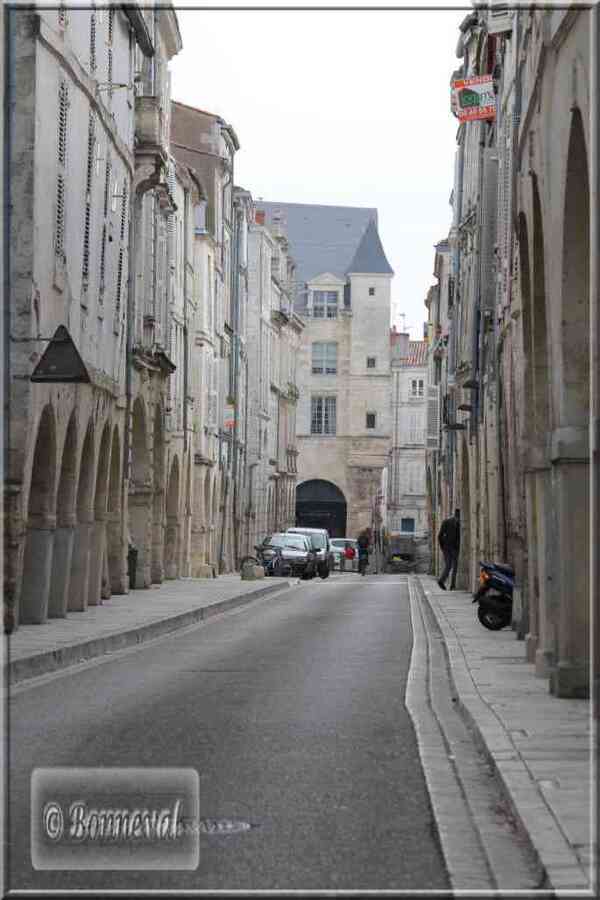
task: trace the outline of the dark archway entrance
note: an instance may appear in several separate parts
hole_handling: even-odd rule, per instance
[[[302,482],[296,489],[296,524],[300,526],[320,528],[327,528],[331,537],[344,537],[346,533],[347,506],[343,493],[331,482],[318,479]]]

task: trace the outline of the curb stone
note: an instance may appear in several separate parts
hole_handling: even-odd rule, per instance
[[[262,585],[255,590],[165,618],[121,631],[10,661],[10,637],[8,644],[8,661],[6,665],[7,683],[12,685],[98,657],[117,650],[121,650],[176,631],[210,618],[215,615],[246,604],[267,595],[285,590],[295,583],[289,580],[286,584],[281,582],[274,585]]]
[[[483,752],[500,777],[512,813],[527,835],[544,875],[544,880],[540,887],[563,891],[590,891],[590,885],[574,851],[564,836],[558,823],[535,785],[518,749],[502,724],[481,696],[472,678],[460,643],[442,612],[430,597],[421,578],[416,578],[422,598],[432,612],[443,635],[448,654],[450,679],[456,694],[458,707],[472,728]]]

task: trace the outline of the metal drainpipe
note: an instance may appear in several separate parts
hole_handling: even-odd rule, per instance
[[[3,319],[4,331],[3,339],[4,355],[4,425],[3,464],[4,478],[8,480],[11,413],[11,368],[10,364],[11,290],[10,254],[12,219],[11,176],[13,117],[15,105],[15,27],[15,9],[7,5],[0,13],[4,18],[4,50],[6,62],[5,72],[3,134],[4,144],[3,162],[4,170],[3,197],[3,255],[4,277],[4,315]],[[9,546],[13,541],[12,515],[7,515],[5,519],[6,538]],[[5,582],[11,585],[15,573],[11,562],[6,558]],[[14,596],[6,596],[6,602],[14,603]]]
[[[600,459],[600,311],[600,219],[599,215],[600,195],[600,111],[597,91],[590,91],[591,108],[590,151],[591,166],[590,195],[590,369],[591,376],[590,395],[590,463],[591,471],[590,500],[591,531],[590,585],[597,585],[600,581],[600,477],[599,473]],[[591,658],[595,660],[591,693],[596,720],[600,710],[600,619],[596,606],[592,603],[590,609]],[[591,84],[596,86],[600,77],[600,6],[596,4],[588,11],[591,18],[590,38]]]
[[[479,346],[481,326],[482,255],[483,232],[484,224],[483,216],[484,158],[486,121],[479,121],[478,186],[478,228],[477,257],[475,287],[475,298],[474,316],[472,324],[471,343],[473,374],[480,386],[483,373],[480,370]],[[469,433],[471,437],[476,433],[479,414],[479,400],[481,392],[480,387],[474,393],[472,399],[473,408],[470,414],[470,428]]]
[[[232,439],[232,470],[233,488],[232,525],[234,533],[234,553],[236,570],[238,559],[238,539],[239,535],[237,522],[238,490],[237,479],[238,475],[239,431],[239,355],[240,349],[239,328],[239,249],[241,211],[237,203],[234,207],[234,223],[232,257],[232,304],[233,348],[232,384],[235,404],[234,409],[234,423]]]
[[[452,341],[450,347],[452,354],[451,375],[456,373],[456,360],[458,345],[458,303],[461,298],[462,288],[460,273],[461,254],[459,228],[462,218],[465,142],[465,129],[463,128],[459,150],[457,188],[457,203],[455,227],[456,231],[456,246],[454,252],[454,285]],[[455,489],[456,481],[454,476],[456,445],[456,434],[449,430],[448,435],[450,491],[452,509],[457,507],[457,499],[455,495]],[[456,412],[453,404],[452,415]]]
[[[225,208],[225,190],[228,185],[233,183],[233,160],[232,160],[227,180],[223,182],[221,189],[222,200],[221,205],[222,220],[221,223],[221,267],[223,266],[224,260]],[[229,491],[228,486],[229,479],[225,473],[225,487],[221,520],[221,532],[219,550],[218,566],[220,571],[222,567],[227,505]],[[219,436],[219,456],[222,456],[221,452],[222,438]],[[233,272],[233,260],[230,268]],[[234,413],[234,428],[235,426],[235,411]],[[230,278],[230,292],[231,290],[231,276]]]
[[[184,458],[188,448],[188,403],[187,399],[188,395],[189,379],[188,314],[188,276],[187,272],[188,256],[188,244],[189,210],[190,194],[186,191],[184,202],[184,235],[183,239],[184,255],[183,288],[184,298],[183,296],[184,317],[183,333],[184,343],[183,364],[184,368],[183,377],[183,419],[184,441]]]

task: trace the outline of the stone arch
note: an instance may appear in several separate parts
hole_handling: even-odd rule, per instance
[[[308,527],[315,527],[326,528],[332,537],[342,537],[346,536],[347,518],[347,505],[345,497],[340,488],[331,481],[320,479],[310,479],[299,484],[296,489],[296,524]]]
[[[165,578],[174,580],[179,574],[180,526],[180,475],[179,458],[175,456],[171,465],[166,500],[165,562]]]
[[[93,421],[89,421],[80,457],[79,472],[77,489],[76,512],[77,521],[74,539],[68,607],[69,611],[84,611],[88,604],[92,526],[94,521],[95,456]]]
[[[589,437],[590,366],[589,356],[590,306],[590,202],[587,152],[581,112],[576,107],[572,112],[566,169],[560,317],[560,340],[562,361],[558,410],[558,427],[553,436],[552,459],[553,505],[558,521],[558,591],[557,664],[551,676],[552,691],[560,697],[589,696],[589,600],[590,596],[589,557],[590,526],[588,513],[590,496]]]
[[[107,522],[111,443],[111,425],[107,422],[104,427],[100,444],[94,496],[94,522],[91,529],[90,544],[91,548],[88,601],[89,605],[96,605],[100,602],[103,591],[102,583],[105,575],[106,563],[107,541],[106,526]]]
[[[155,583],[160,583],[164,578],[165,515],[165,444],[162,406],[158,401],[155,406],[153,432],[152,456],[153,484],[152,504],[153,510],[151,580]]]
[[[56,422],[52,406],[48,403],[42,411],[38,425],[28,493],[28,501],[19,618],[22,623],[42,623],[47,620],[52,568],[55,528],[56,468]]]
[[[142,400],[139,396],[133,404],[131,424],[131,466],[129,488],[129,519],[128,523],[129,531],[128,540],[137,551],[135,578],[130,572],[130,584],[137,589],[148,588],[151,582],[150,549],[151,535],[153,486],[151,479],[150,455],[148,449],[148,435],[146,411]]]
[[[122,505],[121,500],[122,473],[121,456],[121,445],[118,427],[113,428],[108,492],[107,541],[107,558],[110,589],[112,593],[120,594],[125,592],[124,573],[124,545],[121,524]]]
[[[67,612],[70,583],[74,537],[77,520],[75,510],[77,483],[77,444],[78,440],[76,416],[73,412],[69,421],[63,446],[57,496],[57,519],[54,541],[53,560],[48,612],[49,617],[65,617]]]

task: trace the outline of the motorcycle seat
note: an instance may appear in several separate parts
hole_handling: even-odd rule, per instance
[[[496,570],[501,574],[508,577],[514,578],[514,569],[510,566],[506,564],[499,563],[495,563],[480,561],[480,566],[485,569]]]

